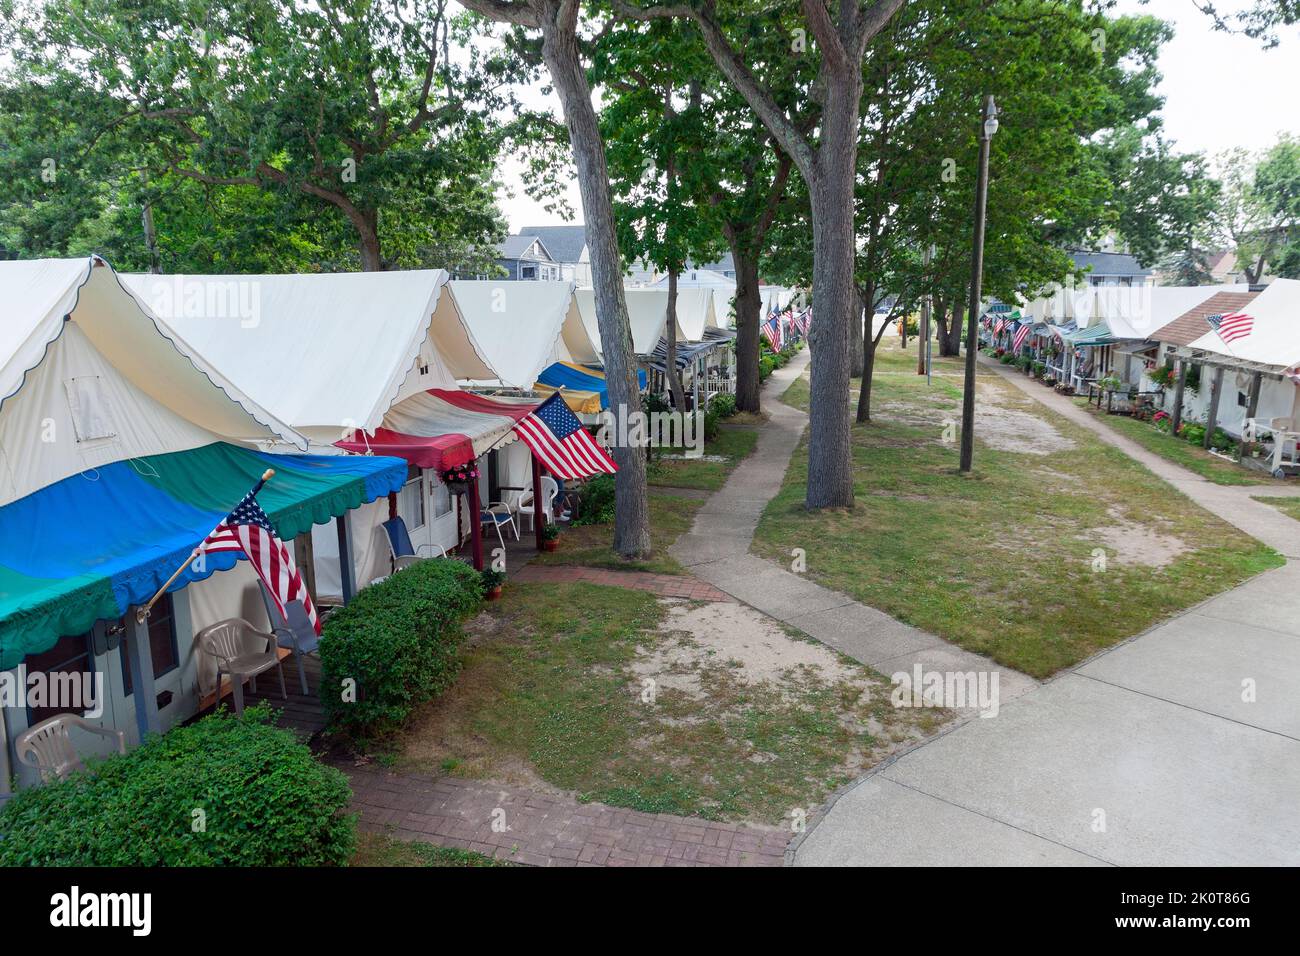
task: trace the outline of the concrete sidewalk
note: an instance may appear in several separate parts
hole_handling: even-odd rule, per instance
[[[1300,562],[1268,572],[1074,668],[1008,703],[994,719],[968,721],[876,770],[843,793],[790,852],[798,865],[958,865],[974,863],[1024,865],[1297,865],[1300,859]],[[1299,552],[1300,524],[1236,489],[1224,489],[1165,461],[1111,431],[1067,399],[997,369],[1027,394],[1132,456],[1193,500],[1292,558]]]
[[[766,380],[763,393],[763,409],[770,414],[770,422],[760,430],[756,451],[735,469],[727,482],[698,511],[690,532],[680,537],[669,552],[698,578],[764,613],[794,627],[887,676],[898,671],[910,671],[918,663],[926,671],[998,673],[1000,700],[1007,701],[1038,685],[1031,677],[955,646],[938,637],[902,623],[843,594],[821,586],[803,576],[748,552],[761,512],[780,489],[791,457],[801,438],[808,416],[778,401],[781,394],[806,368],[810,354],[805,350]],[[975,710],[969,707],[963,717],[973,717]]]

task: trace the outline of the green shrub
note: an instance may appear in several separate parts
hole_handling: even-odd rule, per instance
[[[0,811],[0,866],[313,866],[346,864],[354,849],[355,818],[344,812],[352,794],[343,773],[322,763],[289,731],[270,725],[270,709],[259,705],[236,717],[223,710],[190,725],[176,727],[124,755],[114,755],[67,779],[19,791]]]
[[[775,360],[769,353],[761,356],[759,362],[759,376],[761,382],[771,375],[777,366]]]
[[[710,409],[718,414],[719,418],[728,418],[735,414],[736,410],[736,395],[728,393],[718,393],[712,399],[710,405]]]
[[[703,415],[703,437],[706,442],[711,442],[717,439],[720,428],[720,417],[716,410],[711,408]]]
[[[1180,427],[1179,436],[1191,444],[1199,445],[1203,443],[1206,430],[1205,424],[1195,423],[1185,423]]]
[[[585,525],[605,524],[612,522],[615,516],[615,478],[611,475],[601,475],[588,482],[582,487],[579,498],[578,516],[571,522],[575,525]]]
[[[335,612],[325,624],[320,645],[322,672],[320,696],[331,728],[359,736],[375,736],[398,728],[417,705],[441,694],[453,681],[459,669],[457,647],[461,638],[461,622],[478,608],[483,596],[481,575],[464,562],[442,559],[422,560],[359,592],[349,604]],[[345,688],[355,686],[355,700],[345,699]]]

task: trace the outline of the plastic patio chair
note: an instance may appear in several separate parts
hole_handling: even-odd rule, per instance
[[[518,526],[513,515],[502,502],[497,502],[480,511],[480,525],[489,525],[493,527],[497,534],[501,547],[506,548],[501,530],[503,525],[509,528],[513,531],[516,541],[520,538]],[[507,510],[498,510],[505,507]]]
[[[243,619],[233,618],[220,621],[201,630],[196,638],[199,652],[213,658],[217,665],[216,684],[218,701],[221,696],[221,679],[223,673],[229,674],[231,678],[236,714],[243,714],[242,686],[244,678],[250,678],[255,692],[257,675],[273,668],[277,669],[283,699],[287,700],[283,669],[277,650],[277,640],[275,635],[259,631]],[[265,651],[250,651],[250,638],[259,638],[265,642]]]
[[[555,500],[559,492],[558,484],[550,475],[543,475],[541,479],[541,486],[543,501],[543,513],[548,523],[555,521],[553,508]],[[535,520],[535,512],[532,489],[528,488],[520,496],[516,511],[521,515],[528,515],[531,529]],[[569,515],[565,511],[564,518]]]
[[[259,588],[273,632],[279,646],[293,649],[303,695],[310,694],[302,656],[318,650],[319,639],[302,602],[293,600],[285,608],[287,619],[282,618],[277,606],[265,584],[259,581]]]
[[[395,571],[400,570],[419,560],[435,556],[431,553],[424,554],[424,550],[437,551],[439,556],[446,558],[446,550],[437,544],[423,544],[416,548],[412,543],[403,518],[396,516],[382,523],[390,549],[390,553]]]
[[[69,731],[73,727],[116,740],[118,753],[126,754],[126,739],[124,731],[100,726],[75,714],[60,714],[40,722],[17,736],[15,740],[15,752],[19,762],[38,771],[43,781],[62,780],[75,771],[85,769],[70,738]]]

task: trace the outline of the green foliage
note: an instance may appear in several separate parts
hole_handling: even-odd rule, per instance
[[[416,706],[441,694],[453,681],[459,669],[457,650],[463,620],[479,608],[482,597],[483,578],[472,567],[459,561],[443,559],[422,560],[359,592],[351,603],[335,612],[325,624],[320,645],[322,670],[321,697],[330,727],[361,737],[391,732],[402,724]],[[356,701],[343,699],[348,680],[356,683]]]
[[[558,525],[553,522],[547,522],[541,526],[541,536],[544,541],[557,540],[560,533]]]
[[[578,515],[572,523],[578,526],[612,523],[615,516],[615,478],[611,475],[600,475],[586,483],[580,491]]]
[[[480,572],[482,585],[485,592],[494,588],[499,587],[504,584],[506,577],[505,572],[493,569],[489,567]]]
[[[760,356],[759,363],[759,377],[760,381],[766,380],[777,367],[777,359],[770,353],[765,352]]]
[[[345,864],[351,855],[355,836],[355,818],[345,813],[351,794],[344,774],[323,764],[289,731],[271,726],[268,708],[251,707],[239,718],[222,710],[191,725],[178,726],[125,755],[115,755],[68,779],[20,791],[0,811],[0,866],[316,866]]]
[[[712,399],[710,405],[711,410],[717,413],[720,418],[727,418],[733,416],[736,411],[736,395],[729,393],[718,393]]]

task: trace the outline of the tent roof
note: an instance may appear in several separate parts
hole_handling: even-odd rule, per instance
[[[685,368],[693,361],[704,355],[715,351],[726,339],[719,338],[712,336],[707,336],[705,341],[697,342],[679,343],[676,350],[676,367],[680,370]],[[653,367],[666,372],[667,364],[667,340],[661,338],[651,355]]]
[[[406,477],[405,463],[393,459],[271,454],[217,442],[198,448],[110,463],[88,474],[71,476],[0,508],[0,538],[6,542],[0,561],[0,669],[12,668],[27,655],[51,648],[61,636],[86,632],[99,620],[114,620],[151,597],[207,534],[222,520],[270,466],[276,473],[257,497],[282,540],[287,540],[364,503],[401,489]],[[234,566],[237,556],[228,552],[206,555],[201,572],[188,566],[170,590],[175,590]]]
[[[1151,339],[1161,342],[1181,346],[1188,345],[1205,334],[1210,329],[1205,319],[1212,315],[1241,310],[1258,296],[1259,292],[1219,292],[1202,301],[1150,335]]]
[[[1264,366],[1288,369],[1300,364],[1300,280],[1275,279],[1243,310],[1255,319],[1251,334],[1228,345],[1221,340],[1217,333],[1207,327],[1206,334],[1190,343],[1188,348],[1205,351]]]
[[[157,302],[171,311],[171,321],[201,353],[228,373],[242,388],[299,429],[357,427],[369,430],[379,425],[388,407],[398,399],[410,372],[418,365],[428,367],[433,384],[453,385],[456,376],[492,375],[476,351],[455,309],[441,293],[448,275],[440,269],[415,271],[294,275],[167,276],[131,275],[122,279],[144,302]],[[251,317],[227,306],[234,296],[244,303]]]
[[[539,403],[534,400],[518,400],[502,397],[490,398],[455,389],[431,389],[411,396],[391,408],[383,420],[383,427],[394,433],[421,438],[431,438],[448,435],[464,436],[471,442],[474,458],[491,448],[508,444],[515,440],[510,434],[517,420],[535,409]],[[362,439],[359,444],[373,447],[375,442]]]
[[[1117,337],[1123,339],[1143,339],[1152,337],[1155,333],[1198,304],[1221,292],[1247,292],[1249,287],[1245,284],[1216,285],[1180,287],[1175,286],[1097,287],[1090,290],[1102,299],[1103,315]],[[1106,301],[1113,296],[1114,302]]]
[[[219,440],[272,443],[281,439],[306,448],[306,439],[233,383],[172,326],[144,308],[119,282],[116,273],[100,258],[0,261],[0,300],[6,304],[0,328],[0,503],[14,500],[71,475],[115,461],[193,448]]]
[[[575,300],[573,283],[565,281],[476,281],[454,280],[449,283],[451,295],[467,330],[475,353],[483,357],[501,384],[517,388],[528,388],[537,378],[539,372],[561,355],[576,361],[595,361],[597,354],[584,326]]]
[[[664,331],[667,315],[667,290],[658,288],[634,288],[625,290],[633,342],[633,351],[639,355],[649,355]],[[700,337],[712,311],[711,293],[704,289],[688,290],[679,290],[677,318],[677,334],[680,340],[685,341]],[[592,342],[599,343],[600,337],[595,308],[594,289],[586,287],[576,289],[576,297],[584,325]],[[694,337],[688,331],[698,331]]]
[[[557,362],[549,366],[540,373],[535,389],[544,394],[557,390],[562,391],[566,404],[575,411],[586,412],[598,412],[608,406],[608,393],[604,372],[567,362]],[[639,388],[644,388],[647,380],[645,370],[637,370]],[[591,407],[591,395],[596,397],[595,407]]]

